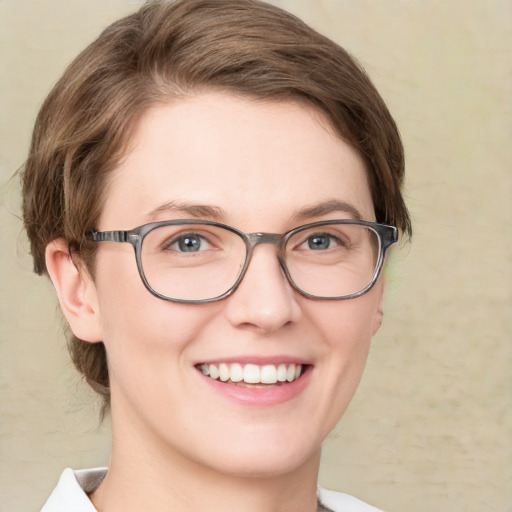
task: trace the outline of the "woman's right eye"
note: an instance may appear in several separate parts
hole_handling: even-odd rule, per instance
[[[187,233],[173,238],[169,243],[165,244],[164,249],[174,251],[186,253],[191,253],[203,251],[211,248],[211,245],[205,237],[195,233]]]
[[[324,250],[330,248],[333,240],[332,236],[324,234],[316,234],[308,237],[307,241],[307,245],[309,249],[316,250]]]

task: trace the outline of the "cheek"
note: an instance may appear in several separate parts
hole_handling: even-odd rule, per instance
[[[352,351],[365,353],[368,349],[380,311],[379,290],[375,288],[366,294],[360,297],[344,301],[335,301],[316,304],[314,313],[317,327],[322,331],[323,337],[331,350]]]
[[[370,314],[361,308],[347,303],[338,308],[337,312],[332,312],[325,324],[324,335],[327,341],[326,347],[333,362],[329,369],[332,373],[330,375],[330,382],[334,384],[335,392],[340,394],[340,398],[344,405],[343,408],[347,405],[356,389],[361,377],[366,363],[372,336],[370,324]]]
[[[98,301],[103,332],[103,338],[109,358],[109,363],[116,364],[118,359],[122,360],[131,358],[154,359],[170,349],[178,352],[192,340],[215,313],[215,307],[192,307],[165,301],[154,296],[146,289],[138,272],[133,254],[122,253],[115,258],[111,251],[110,255],[107,251],[98,258],[96,269],[96,284],[98,292]]]
[[[154,296],[146,289],[130,282],[125,286],[125,290],[118,295],[106,291],[100,295],[102,311],[107,314],[104,324],[104,340],[107,356],[112,398],[112,409],[130,417],[131,422],[142,420],[153,428],[158,430],[155,421],[168,426],[172,420],[162,410],[168,407],[170,411],[184,410],[183,397],[175,391],[182,388],[184,380],[190,369],[190,349],[215,314],[212,308],[193,307],[164,301]]]
[[[315,324],[320,331],[323,340],[322,349],[323,371],[326,375],[325,383],[334,395],[334,400],[338,401],[341,411],[347,406],[359,382],[365,366],[374,330],[375,322],[379,314],[381,290],[377,287],[361,297],[345,301],[334,302],[313,303],[314,308]]]

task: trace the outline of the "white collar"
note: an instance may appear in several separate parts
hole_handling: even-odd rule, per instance
[[[40,512],[98,512],[86,494],[91,492],[97,488],[107,473],[107,468],[98,468],[74,471],[70,468],[66,468],[62,474],[56,487]]]
[[[89,499],[88,494],[95,490],[103,480],[107,472],[107,468],[98,468],[79,470],[74,471],[70,468],[66,468],[63,472],[57,485],[50,497],[40,512],[98,512]],[[365,503],[349,495],[325,489],[318,487],[318,495],[322,503],[334,512],[339,511],[362,512],[382,512],[376,508]]]

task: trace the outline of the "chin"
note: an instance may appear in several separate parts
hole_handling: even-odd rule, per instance
[[[260,441],[256,438],[252,442],[240,441],[231,442],[225,449],[219,448],[222,443],[217,443],[215,453],[209,452],[209,461],[205,464],[218,473],[233,477],[250,478],[274,478],[294,473],[308,467],[317,467],[320,459],[321,445],[316,444],[309,447],[306,440],[294,440],[287,436],[276,436],[279,437],[270,443],[268,437]]]
[[[311,453],[300,453],[294,445],[290,445],[290,448],[284,451],[270,451],[254,450],[255,453],[234,453],[224,458],[221,463],[217,463],[212,468],[218,473],[233,477],[262,479],[271,478],[275,478],[292,474],[310,466],[316,467],[320,458],[320,448],[318,448]]]

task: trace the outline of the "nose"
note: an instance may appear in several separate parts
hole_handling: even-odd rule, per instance
[[[226,314],[230,323],[235,326],[271,334],[284,326],[298,321],[301,315],[301,309],[297,299],[297,294],[290,285],[278,260],[276,246],[264,244],[255,248],[248,268],[238,288],[226,301]]]

